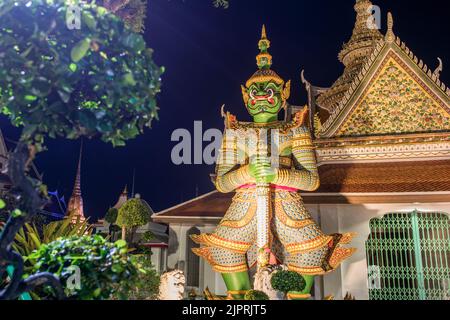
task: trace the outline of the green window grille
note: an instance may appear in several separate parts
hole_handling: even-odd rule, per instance
[[[389,213],[380,218],[371,219],[369,224],[371,232],[366,242],[366,253],[368,269],[369,300],[450,300],[450,224],[449,217],[446,213],[413,211],[409,213]]]

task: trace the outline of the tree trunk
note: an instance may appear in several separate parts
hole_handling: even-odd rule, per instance
[[[45,189],[40,181],[27,175],[27,169],[34,157],[34,151],[30,152],[29,146],[19,141],[14,151],[10,155],[8,160],[7,173],[13,185],[12,189],[15,195],[18,200],[17,207],[20,211],[14,215],[10,216],[0,235],[0,279],[2,279],[6,271],[9,266],[13,267],[13,271],[10,277],[10,281],[3,290],[0,290],[0,300],[17,299],[20,295],[26,291],[32,291],[36,286],[49,285],[54,288],[58,299],[64,298],[64,293],[60,282],[53,274],[47,273],[41,273],[32,275],[23,280],[24,267],[21,255],[14,251],[11,246],[17,233],[23,226],[27,222],[37,214],[37,211],[45,205],[47,201],[47,194],[43,194],[42,190]]]
[[[122,228],[122,240],[126,240],[126,226],[123,225]]]

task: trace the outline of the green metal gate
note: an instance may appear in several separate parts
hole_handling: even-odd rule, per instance
[[[449,217],[446,213],[413,211],[409,213],[388,213],[380,219],[376,218],[370,220],[370,234],[366,243],[366,253],[368,268],[369,300],[450,300],[450,224]]]

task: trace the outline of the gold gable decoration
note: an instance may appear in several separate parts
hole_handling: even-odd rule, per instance
[[[365,94],[353,110],[342,123],[335,136],[352,136],[386,134],[432,132],[450,130],[450,113],[447,106],[441,104],[406,70],[406,66],[401,64],[391,55],[381,69],[373,82],[367,89]]]

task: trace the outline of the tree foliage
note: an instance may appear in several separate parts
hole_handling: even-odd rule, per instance
[[[81,29],[68,29],[66,17],[67,9],[65,0],[41,0],[27,1],[5,0],[0,5],[0,102],[1,112],[10,117],[13,124],[24,127],[22,134],[22,142],[42,144],[45,133],[52,137],[76,138],[82,135],[92,137],[98,135],[105,141],[118,145],[123,145],[125,140],[133,138],[158,115],[155,96],[160,91],[160,76],[163,70],[155,65],[152,59],[152,49],[147,49],[143,37],[126,27],[120,19],[103,8],[91,3],[77,3],[81,8]]]
[[[118,209],[114,208],[109,208],[105,216],[105,221],[106,221],[111,224],[115,224],[117,219],[118,213]]]
[[[122,227],[130,228],[140,226],[147,224],[150,220],[151,210],[145,202],[138,198],[134,198],[126,201],[121,207],[119,211],[117,219],[116,224]]]
[[[0,2],[0,112],[8,116],[14,125],[23,127],[19,142],[8,160],[7,173],[19,199],[0,235],[0,275],[4,275],[7,266],[11,265],[16,267],[5,290],[0,290],[0,299],[16,299],[23,291],[31,291],[44,284],[52,286],[58,298],[62,298],[64,294],[58,279],[50,271],[23,277],[23,258],[11,249],[16,233],[48,202],[48,194],[45,185],[27,174],[28,168],[36,153],[42,150],[45,136],[74,139],[83,136],[91,137],[98,136],[104,141],[110,142],[115,146],[124,145],[126,140],[133,138],[151,124],[152,120],[157,117],[156,95],[160,89],[160,75],[164,71],[153,63],[151,49],[147,48],[143,38],[128,28],[118,17],[93,3],[87,3],[76,0],[5,0]],[[68,4],[76,4],[80,9],[81,26],[70,24]],[[42,253],[49,246],[45,245],[38,250]],[[88,238],[96,242],[97,238]]]
[[[281,270],[274,273],[271,279],[271,284],[274,289],[282,292],[286,293],[291,291],[300,292],[305,289],[306,283],[305,279],[300,274],[296,273],[298,272]]]

